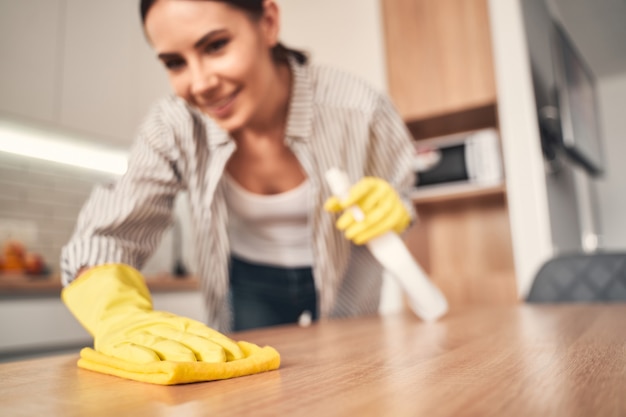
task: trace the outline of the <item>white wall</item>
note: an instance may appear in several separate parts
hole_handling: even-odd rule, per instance
[[[585,210],[580,210],[588,205],[586,201],[582,201],[586,205],[579,208],[578,191],[583,189],[578,184],[586,180],[563,155],[559,155],[552,163],[545,165],[546,194],[550,223],[551,240],[555,253],[575,251],[580,250],[582,230],[580,220]],[[520,2],[524,23],[527,53],[530,59],[531,68],[527,67],[523,69],[527,71],[532,70],[532,80],[535,87],[533,96],[535,108],[550,106],[556,106],[556,98],[552,97],[557,87],[557,83],[554,70],[556,63],[551,47],[553,24],[553,19],[546,0],[525,0]],[[536,121],[534,130],[538,129]]]
[[[380,0],[277,0],[282,12],[282,39],[287,46],[307,51],[311,54],[313,62],[330,65],[347,71],[357,75],[368,81],[382,92],[387,90],[384,44]]]
[[[0,117],[16,118],[27,123],[42,123],[54,129],[62,129],[90,140],[108,143],[126,149],[133,139],[139,123],[154,100],[170,91],[165,72],[158,63],[142,33],[137,0],[110,0],[104,1],[88,0],[0,0],[0,94]]]
[[[601,243],[606,249],[621,250],[626,250],[626,96],[626,72],[618,75],[599,79],[599,106],[601,111],[604,146],[606,161],[606,178],[597,181],[597,190],[599,202],[599,212],[601,232]]]
[[[500,131],[503,148],[507,192],[518,293],[523,298],[528,291],[538,269],[554,252],[551,229],[549,205],[547,197],[547,187],[540,144],[531,73],[520,0],[490,0],[489,5],[494,61],[496,76],[498,107]]]

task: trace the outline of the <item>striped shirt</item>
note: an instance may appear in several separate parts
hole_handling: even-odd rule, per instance
[[[197,271],[207,308],[209,326],[224,332],[230,331],[231,316],[228,301],[228,273],[230,254],[227,228],[228,210],[225,199],[223,177],[225,166],[236,147],[235,141],[213,121],[178,97],[169,96],[156,103],[142,125],[130,153],[127,172],[114,184],[96,187],[80,213],[73,236],[61,253],[61,267],[64,286],[72,281],[80,267],[109,263],[124,263],[140,269],[156,248],[164,231],[172,224],[174,199],[179,192],[187,191],[196,250]],[[354,245],[334,227],[335,215],[325,212],[322,205],[331,193],[324,179],[325,172],[334,166],[346,171],[353,183],[364,176],[375,176],[385,179],[397,189],[410,213],[414,214],[409,194],[414,178],[412,167],[413,145],[408,130],[388,98],[357,78],[334,69],[291,61],[293,85],[286,127],[285,142],[298,159],[309,180],[311,192],[309,213],[314,261],[312,267],[317,290],[321,317],[341,317],[377,313],[383,271],[365,247]]]

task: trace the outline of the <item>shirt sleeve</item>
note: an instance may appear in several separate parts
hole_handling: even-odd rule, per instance
[[[413,169],[414,148],[413,139],[407,127],[391,101],[387,96],[381,94],[372,121],[370,144],[370,158],[369,165],[373,175],[385,179],[397,190],[412,219],[415,220],[416,214],[410,195],[415,183],[415,173]]]
[[[164,231],[171,225],[174,201],[177,194],[183,187],[181,176],[176,167],[177,155],[173,131],[162,121],[156,108],[142,126],[130,153],[127,172],[114,183],[95,187],[80,213],[71,240],[62,248],[61,259],[61,278],[64,285],[68,285],[74,278],[79,269],[108,263],[125,263],[140,270],[148,258],[155,250]]]

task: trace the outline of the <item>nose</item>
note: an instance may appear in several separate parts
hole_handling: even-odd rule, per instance
[[[219,82],[219,78],[215,72],[211,70],[210,66],[206,65],[201,62],[200,62],[190,65],[190,91],[193,96],[204,95],[210,92],[216,88]]]

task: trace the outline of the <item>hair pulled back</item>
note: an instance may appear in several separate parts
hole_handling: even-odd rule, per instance
[[[263,0],[202,0],[205,1],[215,1],[225,3],[247,13],[252,19],[259,19],[263,13]],[[305,53],[301,51],[289,48],[288,48],[279,42],[272,49],[272,55],[275,61],[287,61],[288,57],[291,56],[296,59],[297,63],[303,64],[307,62],[307,57]],[[140,0],[140,13],[142,24],[145,24],[146,17],[150,9],[158,0]]]

